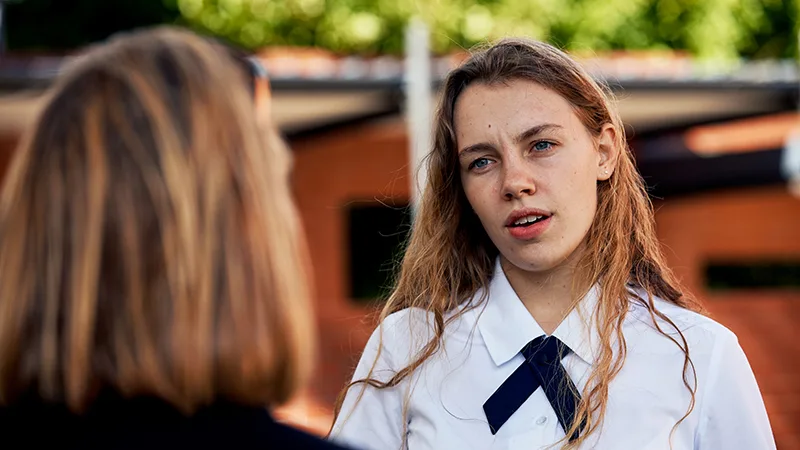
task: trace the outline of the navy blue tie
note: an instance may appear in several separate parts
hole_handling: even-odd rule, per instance
[[[566,432],[572,426],[580,397],[574,384],[561,363],[562,359],[571,352],[570,348],[554,337],[541,336],[528,343],[522,350],[525,361],[492,395],[483,405],[492,434],[496,434],[499,429],[541,385],[542,389],[555,412],[562,427]],[[570,442],[580,435],[577,430],[570,438]]]

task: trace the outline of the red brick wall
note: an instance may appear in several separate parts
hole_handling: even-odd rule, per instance
[[[800,260],[800,198],[793,197],[781,186],[702,195],[669,201],[658,206],[656,217],[660,239],[664,245],[669,263],[688,289],[704,302],[714,318],[729,327],[739,336],[741,344],[747,354],[760,385],[780,449],[800,449],[800,331],[800,290],[755,290],[732,292],[711,292],[704,287],[702,267],[709,259],[744,260],[762,258]]]
[[[349,379],[355,364],[374,324],[366,315],[372,311],[348,299],[349,288],[347,226],[346,206],[352,202],[396,201],[405,202],[409,197],[409,177],[407,171],[407,139],[402,122],[393,122],[352,127],[297,141],[291,143],[295,156],[293,182],[296,199],[304,225],[314,265],[318,320],[320,328],[320,375],[311,390],[323,404],[331,405],[345,382]]]

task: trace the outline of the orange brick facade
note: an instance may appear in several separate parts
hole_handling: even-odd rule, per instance
[[[293,183],[296,201],[303,221],[314,266],[317,300],[317,313],[320,329],[320,361],[318,382],[312,387],[313,393],[323,404],[332,405],[342,385],[350,378],[360,351],[374,326],[368,314],[376,310],[354,303],[348,296],[348,254],[346,206],[357,202],[374,203],[381,201],[407,202],[410,196],[408,167],[407,138],[402,124],[391,123],[350,127],[326,134],[292,142],[294,157]]]
[[[659,237],[664,245],[669,264],[681,278],[686,288],[704,302],[713,317],[735,331],[750,361],[760,385],[780,449],[800,449],[800,333],[797,328],[800,323],[800,291],[780,290],[746,291],[719,293],[705,289],[701,268],[705,262],[715,259],[747,261],[761,259],[800,261],[800,198],[792,197],[783,186],[702,195],[673,200],[659,206],[656,216]]]

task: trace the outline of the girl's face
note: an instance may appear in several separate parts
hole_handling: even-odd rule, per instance
[[[614,143],[616,130],[610,125],[605,126],[599,136],[593,137],[584,126],[567,100],[551,90],[533,82],[518,80],[496,85],[472,84],[463,91],[455,104],[454,118],[462,185],[468,201],[503,258],[521,270],[535,272],[546,272],[563,265],[580,253],[597,208],[597,181],[608,179],[613,172],[616,153]]]

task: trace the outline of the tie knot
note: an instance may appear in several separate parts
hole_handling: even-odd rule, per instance
[[[552,365],[558,363],[571,352],[571,349],[557,338],[552,336],[541,336],[528,343],[522,350],[523,355],[529,364],[544,365]]]

